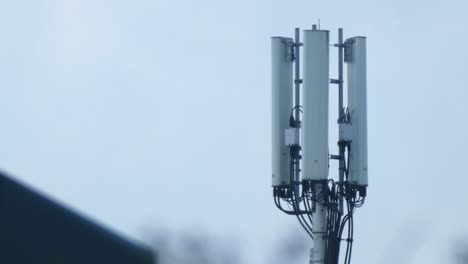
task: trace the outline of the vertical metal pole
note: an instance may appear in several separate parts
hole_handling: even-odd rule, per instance
[[[339,100],[339,111],[338,124],[342,122],[344,117],[343,92],[343,82],[344,84],[343,75],[343,65],[344,61],[343,56],[344,51],[343,40],[343,29],[339,27],[338,32],[338,51],[339,49],[338,58],[338,66],[339,96],[338,94]],[[339,143],[339,155],[340,159],[339,162],[339,172],[340,192],[344,194],[343,185],[344,181],[345,159],[344,154],[345,156],[345,148],[343,144]],[[340,197],[339,204],[339,210],[343,215],[343,196]]]
[[[296,61],[295,59],[294,70],[294,89],[295,87],[294,94],[294,106],[298,106],[301,105],[300,96],[300,83],[301,85],[300,67],[301,59],[299,46],[300,36],[299,28],[296,28],[295,36],[294,41],[295,43],[294,50]],[[299,107],[296,107],[296,116],[298,120],[295,121],[299,121],[299,118],[300,111]]]
[[[300,110],[299,106],[301,105],[300,100],[300,82],[301,84],[300,75],[300,44],[299,46],[300,40],[300,28],[295,28],[295,44],[294,48],[295,56],[295,77],[294,81],[295,87],[295,96],[294,101],[295,111],[296,121],[299,125],[300,117]],[[295,166],[296,175],[295,176],[295,181],[298,182],[300,181],[300,159],[297,159]],[[296,199],[299,199],[300,194],[299,193],[299,186],[295,186]]]
[[[299,106],[300,104],[300,81],[301,83],[300,76],[300,50],[299,46],[300,40],[300,30],[299,28],[295,28],[295,82],[294,80],[295,86],[295,106]],[[296,107],[295,112],[295,116],[298,118],[300,114],[300,110],[299,107]],[[299,121],[299,118],[298,120],[295,121]]]

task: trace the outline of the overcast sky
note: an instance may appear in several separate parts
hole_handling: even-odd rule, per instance
[[[221,237],[236,238],[251,263],[265,263],[277,239],[291,230],[300,230],[296,219],[279,212],[273,204],[271,185],[271,115],[270,36],[293,36],[295,27],[309,28],[320,19],[322,29],[330,30],[331,41],[336,42],[337,27],[344,27],[345,38],[360,35],[367,36],[368,86],[369,184],[367,204],[355,214],[354,263],[442,263],[451,254],[451,240],[468,233],[468,199],[466,189],[467,141],[468,119],[466,108],[468,93],[466,73],[468,30],[468,1],[285,1],[267,0],[210,1],[40,0],[0,0],[0,124],[0,167],[17,178],[133,239],[142,240],[148,228],[161,228],[183,232],[197,230]],[[336,125],[333,117],[330,123],[330,149],[336,151]],[[331,77],[336,76],[336,55],[331,48]],[[331,117],[336,116],[336,93],[331,92]]]

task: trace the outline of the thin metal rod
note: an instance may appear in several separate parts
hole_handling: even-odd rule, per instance
[[[343,50],[344,50],[343,43],[343,29],[339,27],[338,32],[338,42],[339,46],[338,61],[338,65],[339,93],[339,115],[340,121],[343,116],[344,116],[343,101]]]
[[[344,50],[343,43],[343,29],[339,27],[338,32],[338,75],[339,95],[338,93],[339,100],[338,123],[343,122],[344,117],[343,88],[343,84],[344,80],[343,75],[343,54]],[[343,195],[344,192],[343,187],[344,180],[345,164],[344,156],[345,148],[343,144],[339,144],[339,155],[341,158],[339,162],[339,173],[340,191]],[[342,214],[343,212],[343,196],[341,196],[339,203],[339,209]]]
[[[295,103],[294,101],[295,106],[299,106],[300,104],[300,49],[299,45],[300,41],[300,30],[299,28],[295,28],[295,79],[294,84],[295,82]],[[300,111],[299,107],[296,107],[295,112],[295,116],[299,119]]]
[[[300,118],[300,109],[298,106],[301,106],[300,99],[300,47],[299,42],[300,44],[300,29],[295,27],[295,78],[294,82],[295,86],[295,99],[294,104],[296,108],[295,109],[296,122],[299,124]],[[300,159],[297,159],[295,166],[296,175],[295,176],[295,181],[298,182],[300,181]],[[296,199],[299,199],[299,187],[297,184],[296,191],[296,195],[297,195]]]

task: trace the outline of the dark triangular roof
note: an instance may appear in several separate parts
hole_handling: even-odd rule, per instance
[[[0,263],[35,264],[102,264],[106,263],[119,264],[154,264],[154,258],[151,251],[116,234],[73,211],[19,183],[6,175],[0,172]]]

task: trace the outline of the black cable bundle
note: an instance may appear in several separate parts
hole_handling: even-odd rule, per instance
[[[345,146],[347,150],[347,155],[339,158],[344,159],[345,181],[336,183],[331,179],[322,182],[310,181],[304,181],[301,183],[299,179],[299,171],[296,166],[300,159],[300,146],[296,145],[290,146],[290,158],[289,165],[290,181],[288,185],[274,188],[274,198],[276,206],[282,211],[287,214],[296,216],[300,224],[311,238],[314,239],[312,214],[315,212],[317,203],[325,206],[327,210],[327,217],[326,222],[327,228],[326,233],[323,238],[325,239],[325,264],[339,264],[339,259],[341,242],[346,241],[346,250],[344,256],[344,264],[350,264],[351,260],[353,241],[353,214],[355,210],[363,205],[365,200],[362,193],[357,199],[357,192],[362,190],[349,183],[349,170],[350,146],[348,142]],[[300,127],[300,122],[298,118],[294,118],[293,110],[300,107],[296,106],[291,110],[290,127]],[[343,217],[344,212],[340,211],[339,205],[342,197],[346,204],[346,213]],[[323,184],[321,191],[316,193],[316,184]],[[287,203],[288,209],[283,208],[282,201]],[[346,229],[346,238],[343,238],[343,234]]]

